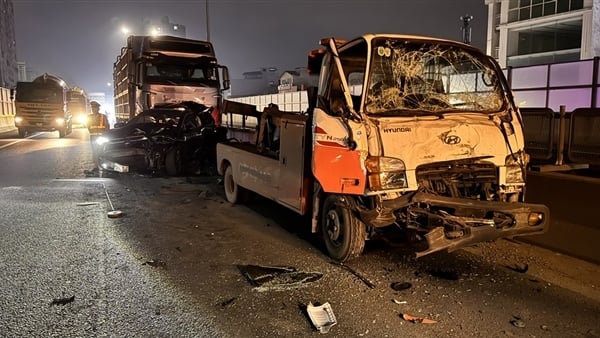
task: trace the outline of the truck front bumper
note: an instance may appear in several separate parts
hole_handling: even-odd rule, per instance
[[[420,257],[434,252],[446,249],[451,251],[481,242],[490,241],[501,238],[509,238],[518,236],[542,234],[547,231],[549,223],[549,210],[545,205],[526,203],[510,203],[494,201],[484,201],[440,196],[433,194],[421,192],[416,192],[395,200],[383,202],[382,206],[377,213],[369,212],[361,212],[361,216],[366,223],[377,226],[388,220],[395,220],[387,224],[401,220],[405,223],[407,228],[414,229],[425,234],[427,249],[417,252],[415,256]]]

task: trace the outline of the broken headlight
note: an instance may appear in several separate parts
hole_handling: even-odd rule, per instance
[[[407,188],[407,183],[405,165],[403,161],[396,158],[371,156],[373,157],[368,157],[365,163],[367,171],[367,176],[370,189],[374,191],[392,189]]]
[[[528,162],[529,162],[529,155],[521,151],[507,156],[505,160],[506,174],[505,181],[507,184],[524,183],[525,181],[524,172]]]

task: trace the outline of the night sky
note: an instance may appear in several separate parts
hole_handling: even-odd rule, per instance
[[[364,33],[391,33],[414,34],[462,40],[460,15],[473,15],[472,28],[472,45],[485,50],[487,22],[487,8],[482,0],[209,0],[210,39],[214,46],[220,63],[229,66],[231,78],[242,78],[242,73],[268,67],[276,67],[281,71],[305,66],[309,50],[317,48],[320,38],[332,36],[349,39]],[[62,77],[72,86],[77,85],[89,92],[106,92],[109,97],[113,92],[106,84],[112,81],[113,62],[127,39],[120,29],[124,24],[133,29],[137,24],[140,28],[144,19],[159,23],[162,17],[167,16],[171,22],[185,25],[188,38],[206,40],[205,0],[161,0],[13,0],[18,61],[24,61],[29,69],[38,73],[53,73]]]

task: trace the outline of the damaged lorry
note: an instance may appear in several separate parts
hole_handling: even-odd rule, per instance
[[[415,241],[415,256],[419,257],[441,250],[450,251],[484,241],[545,233],[549,223],[549,210],[545,205],[525,203],[525,184],[529,156],[524,150],[523,122],[503,73],[496,61],[473,47],[457,42],[432,38],[389,34],[368,34],[349,41],[341,41],[331,38],[320,41],[323,47],[309,53],[309,70],[320,74],[318,87],[308,91],[309,107],[306,112],[283,112],[273,105],[256,114],[259,126],[254,139],[248,142],[229,141],[217,144],[217,163],[219,174],[223,176],[226,199],[232,203],[240,203],[247,191],[255,192],[301,214],[310,216],[312,231],[322,233],[328,255],[337,260],[344,261],[361,255],[366,240],[390,231],[399,231]]]

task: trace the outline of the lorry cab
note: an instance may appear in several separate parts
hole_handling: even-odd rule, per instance
[[[470,46],[457,42],[426,37],[390,34],[367,34],[351,41],[321,40],[324,48],[309,53],[309,71],[320,75],[318,88],[309,95],[310,107],[305,113],[278,112],[272,108],[264,109],[256,145],[247,147],[230,144],[217,146],[217,159],[225,179],[226,197],[231,202],[237,202],[237,188],[252,190],[302,214],[312,213],[312,231],[321,231],[329,256],[342,261],[361,255],[365,241],[385,228],[395,228],[420,241],[417,257],[445,249],[449,251],[476,243],[500,238],[544,233],[548,227],[549,209],[543,205],[525,203],[525,180],[529,157],[525,152],[522,121],[502,72],[495,60]],[[266,160],[262,143],[269,126],[266,120],[277,116],[281,145],[277,158]],[[300,162],[292,164],[287,154],[294,151],[283,146],[289,136],[301,156],[292,157]],[[285,127],[298,125],[298,131]]]

